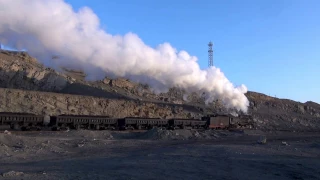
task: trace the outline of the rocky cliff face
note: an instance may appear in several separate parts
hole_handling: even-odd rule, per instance
[[[0,88],[0,112],[26,112],[45,115],[69,114],[80,115],[104,115],[114,117],[127,117],[133,116],[159,118],[170,118],[174,117],[183,118],[191,117],[193,112],[187,110],[182,107],[163,104],[158,104],[138,101],[116,100],[102,98],[98,98],[86,96],[68,95],[64,94],[21,90]]]
[[[31,57],[25,52],[16,52],[0,51],[0,86],[8,88],[16,88],[30,90],[56,91],[58,91],[62,89],[66,86],[68,81],[66,77],[49,68],[46,68],[37,62],[37,60]]]
[[[173,117],[193,117],[198,118],[207,113],[226,111],[218,101],[205,105],[203,99],[194,94],[185,97],[184,92],[176,88],[172,88],[169,92],[160,94],[154,94],[148,87],[148,85],[138,84],[122,78],[114,79],[108,78],[98,81],[85,81],[85,74],[79,71],[64,69],[64,73],[60,73],[52,69],[44,67],[26,53],[22,52],[16,52],[0,51],[0,87],[9,89],[0,89],[0,111],[5,111],[30,112],[38,114],[66,114],[107,115],[117,117],[131,116],[158,117],[168,118]],[[252,92],[248,92],[246,95],[250,101],[249,114],[253,115],[256,128],[263,129],[300,130],[320,130],[320,105],[313,102],[300,103],[294,101],[270,97],[263,94]],[[43,93],[45,92],[54,92],[56,93]]]
[[[248,92],[247,96],[250,102],[250,113],[256,118],[254,118],[256,126],[260,129],[299,130],[303,129],[308,130],[315,130],[319,129],[320,121],[320,105],[316,103],[310,102],[303,103],[297,102],[291,100],[274,98],[260,93]]]

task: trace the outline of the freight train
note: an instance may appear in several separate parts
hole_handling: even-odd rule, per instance
[[[0,113],[0,125],[10,125],[10,129],[21,130],[40,130],[45,127],[50,128],[53,130],[72,129],[76,129],[77,130],[81,129],[100,130],[106,129],[113,130],[134,130],[151,129],[155,127],[166,129],[227,129],[234,126],[237,118],[232,116],[215,114],[205,116],[200,119],[185,119],[173,118],[169,119],[153,118],[130,117],[120,118],[114,118],[107,116],[97,116],[75,115],[42,116],[42,115],[27,114],[17,113]]]

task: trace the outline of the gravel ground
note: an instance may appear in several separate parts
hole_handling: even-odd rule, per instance
[[[320,133],[267,132],[255,131],[193,131],[187,130],[171,131],[154,129],[143,132],[89,131],[84,130],[78,131],[62,131],[58,132],[44,131],[33,132],[7,131],[0,131],[0,179],[72,179],[263,179],[320,179]]]

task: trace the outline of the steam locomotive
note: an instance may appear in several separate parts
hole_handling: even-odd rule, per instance
[[[101,130],[105,129],[114,130],[134,130],[151,129],[155,127],[174,130],[175,129],[227,129],[231,127],[235,124],[237,118],[232,116],[215,114],[205,116],[200,119],[185,119],[173,118],[169,119],[153,118],[132,117],[118,118],[114,118],[107,116],[98,116],[76,115],[68,115],[48,116],[36,115],[32,114],[12,113],[0,113],[0,125],[10,125],[10,128],[16,130],[40,130],[45,127],[51,128],[51,130],[74,129],[78,130],[80,129]]]

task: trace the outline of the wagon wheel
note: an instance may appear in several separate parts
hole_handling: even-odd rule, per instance
[[[75,127],[76,130],[80,130],[80,125],[78,124],[76,124]]]
[[[15,124],[11,124],[10,127],[11,129],[15,130],[19,130],[20,128],[18,123],[13,123]]]
[[[55,126],[50,129],[53,131],[60,131],[60,127],[56,126]]]

